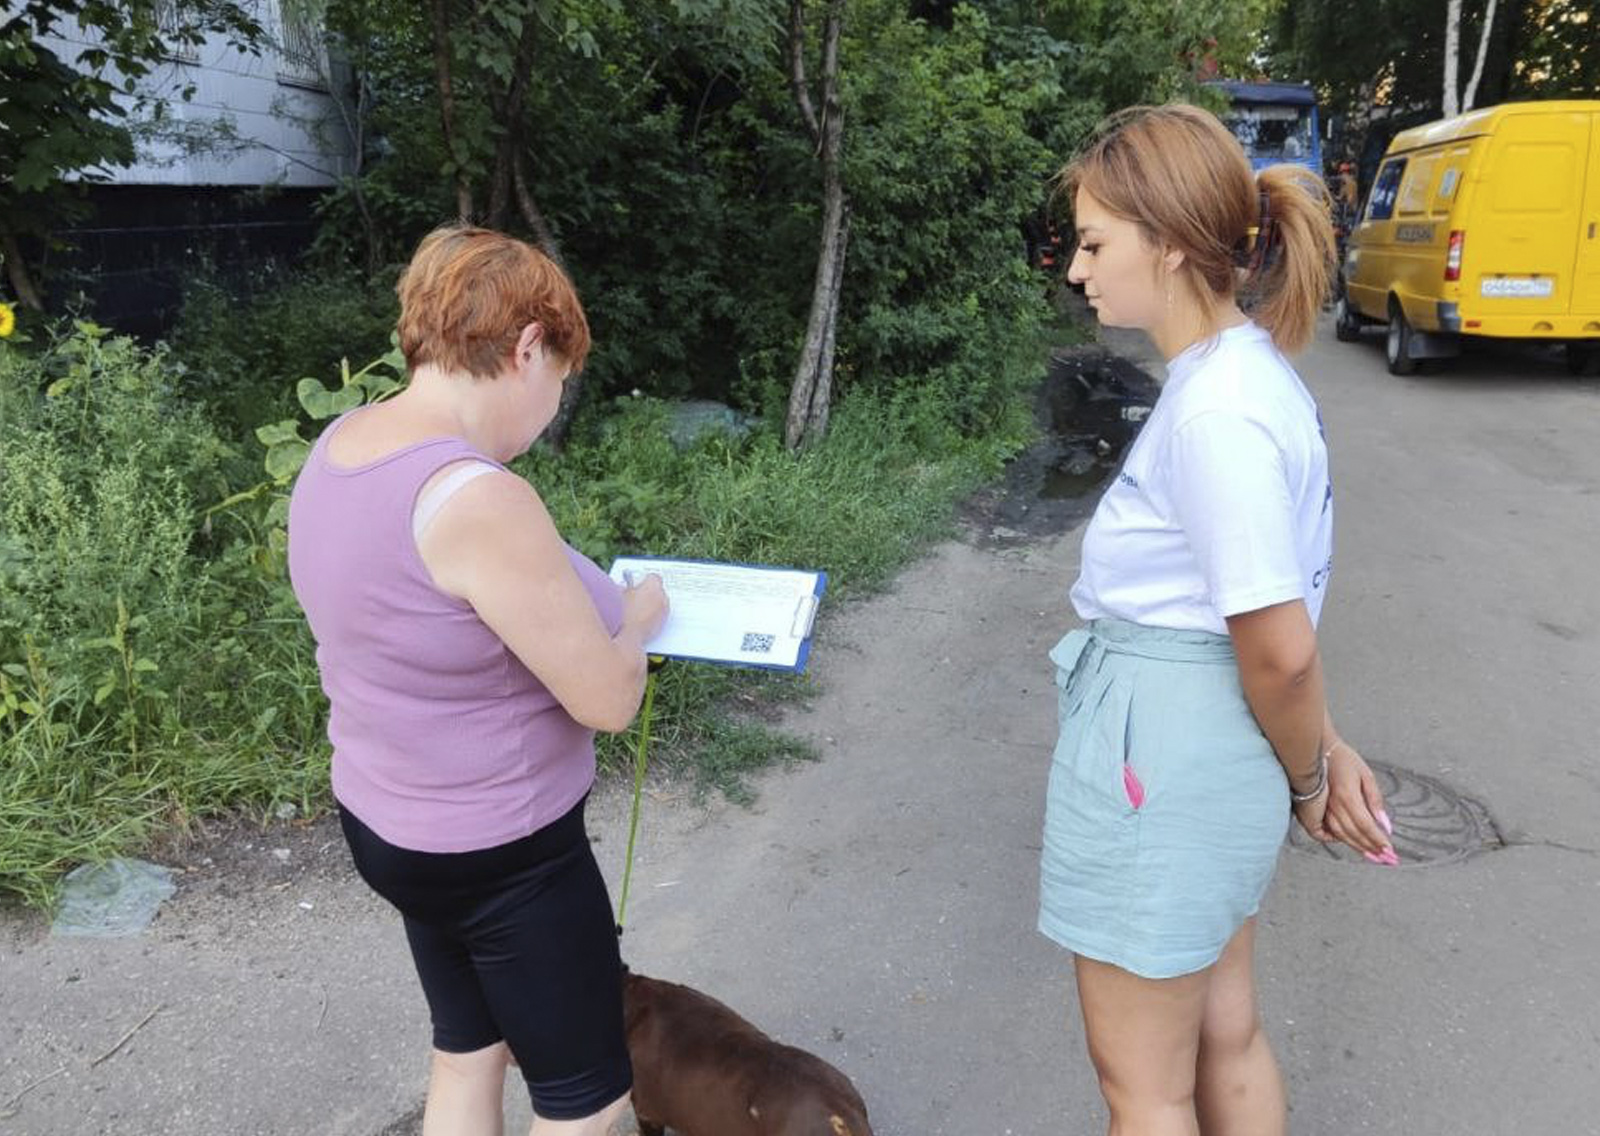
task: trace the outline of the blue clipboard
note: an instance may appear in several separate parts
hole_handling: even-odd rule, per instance
[[[622,584],[628,572],[649,572],[653,566],[668,570],[662,573],[671,599],[670,569],[673,565],[696,566],[737,570],[741,573],[770,573],[806,577],[811,585],[808,591],[794,593],[795,606],[785,638],[788,644],[797,642],[794,663],[765,661],[753,653],[729,648],[718,651],[673,648],[671,619],[661,635],[645,647],[652,656],[726,666],[802,674],[809,660],[818,610],[827,585],[827,572],[770,565],[688,558],[625,556],[614,560],[610,573],[613,580]],[[774,623],[759,633],[741,634],[741,646],[747,645],[753,637],[769,637],[768,647],[782,630]]]

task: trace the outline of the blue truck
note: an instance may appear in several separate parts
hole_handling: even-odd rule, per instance
[[[1321,132],[1316,96],[1309,85],[1279,82],[1251,82],[1220,80],[1206,84],[1227,95],[1229,106],[1222,119],[1242,145],[1254,168],[1283,163],[1302,164],[1320,177],[1322,173]]]

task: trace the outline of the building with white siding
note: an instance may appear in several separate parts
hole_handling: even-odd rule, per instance
[[[164,329],[175,309],[183,276],[202,260],[226,277],[261,259],[290,256],[305,246],[314,231],[313,210],[316,199],[356,171],[352,109],[336,96],[348,71],[329,59],[321,32],[286,21],[280,0],[257,0],[255,15],[268,34],[255,53],[231,46],[224,35],[209,32],[204,42],[169,57],[139,81],[136,95],[124,100],[135,132],[137,159],[133,165],[85,172],[82,177],[93,208],[91,218],[59,234],[71,250],[53,266],[57,276],[90,297],[100,318],[121,328],[152,334]],[[90,43],[75,26],[63,25],[41,43],[69,63]]]

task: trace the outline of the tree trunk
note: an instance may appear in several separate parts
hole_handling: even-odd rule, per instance
[[[792,385],[786,421],[785,442],[791,450],[818,439],[825,433],[828,417],[827,401],[831,394],[832,357],[846,244],[843,192],[829,193],[825,208],[822,237],[806,334]]]
[[[821,146],[821,129],[815,113],[805,75],[804,46],[805,0],[791,0],[788,43],[791,91],[804,124],[815,145]]]
[[[365,128],[369,105],[369,89],[364,72],[351,67],[350,81],[355,86],[355,106],[349,106],[349,88],[343,83],[337,82],[331,66],[327,78],[335,107],[340,115],[351,142],[353,159],[348,181],[359,218],[366,252],[366,272],[375,273],[381,263],[378,230],[370,211],[364,188]]]
[[[484,221],[485,227],[496,230],[504,230],[509,213],[511,179],[509,165],[503,153],[498,153],[494,169],[491,175],[488,203]],[[504,148],[504,140],[499,148]]]
[[[840,225],[830,293],[826,333],[819,362],[818,372],[805,431],[805,436],[817,438],[825,436],[829,425],[832,393],[832,385],[836,359],[835,346],[844,270],[846,264],[849,232],[849,214],[847,205]]]
[[[1494,66],[1485,68],[1485,84],[1479,90],[1485,102],[1493,104],[1509,101],[1517,73],[1516,66],[1525,51],[1526,37],[1530,20],[1529,9],[1538,4],[1541,0],[1506,0],[1504,11],[1498,14],[1497,29],[1491,36],[1489,47],[1489,60]]]
[[[367,251],[367,270],[369,274],[375,273],[381,263],[378,228],[371,214],[364,190],[364,164],[366,115],[369,111],[369,88],[364,75],[357,77],[357,96],[352,133],[353,138],[354,164],[352,183],[353,196],[360,215],[364,240]]]
[[[513,158],[514,187],[519,210],[544,253],[565,271],[565,265],[558,245],[530,189],[526,176],[523,153],[519,151]],[[570,375],[564,384],[557,411],[544,434],[544,439],[558,450],[564,447],[582,395],[582,372]]]
[[[568,437],[583,392],[582,373],[574,373],[568,377],[563,386],[557,410],[542,436],[543,440],[558,451],[562,450]]]
[[[1448,0],[1444,47],[1444,73],[1442,107],[1443,118],[1453,117],[1459,113],[1459,40],[1462,0]]]
[[[495,166],[490,189],[489,226],[498,230],[506,227],[517,174],[517,167],[523,147],[524,107],[533,65],[535,34],[539,26],[538,14],[530,8],[525,16],[505,95],[493,100],[493,108],[502,131],[496,150]]]
[[[524,154],[519,150],[513,157],[513,180],[519,211],[535,237],[542,251],[559,266],[566,268],[559,247],[529,187],[526,176]]]
[[[1481,30],[1474,68],[1463,97],[1461,107],[1463,111],[1470,110],[1474,107],[1479,84],[1482,77],[1486,58],[1489,48],[1491,32],[1496,12],[1497,0],[1488,0]]]
[[[454,166],[458,221],[470,224],[473,212],[471,185],[460,150],[455,125],[455,112],[447,0],[434,0],[432,7],[433,43],[437,88],[440,100],[441,122],[445,145]]]
[[[807,331],[791,387],[785,434],[786,445],[792,450],[823,437],[827,425],[837,319],[845,258],[847,204],[841,169],[843,114],[838,88],[839,41],[844,0],[831,0],[825,21],[821,71],[822,109],[820,121],[812,109],[803,68],[803,0],[791,0],[790,45],[791,83],[803,122],[818,144],[824,192],[824,213]]]
[[[42,296],[38,291],[27,269],[18,240],[11,231],[0,231],[0,256],[4,261],[8,278],[13,292],[23,306],[36,311],[43,311]]]

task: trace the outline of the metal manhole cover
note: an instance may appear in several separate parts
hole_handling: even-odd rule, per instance
[[[1369,761],[1384,797],[1394,829],[1392,840],[1402,866],[1446,863],[1461,860],[1476,853],[1503,846],[1503,841],[1486,808],[1429,776]],[[1337,860],[1365,863],[1360,853],[1340,843],[1322,845],[1308,837],[1297,823],[1291,825],[1290,845],[1297,850]]]

